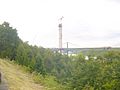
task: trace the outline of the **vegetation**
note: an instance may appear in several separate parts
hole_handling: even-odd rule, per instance
[[[8,25],[10,24],[6,22],[4,22],[0,27],[0,58],[8,58],[23,67],[32,74],[33,74],[33,79],[34,79],[36,83],[41,83],[49,87],[54,87],[55,90],[64,90],[62,89],[69,90],[119,90],[120,88],[120,62],[120,51],[118,50],[110,50],[100,51],[100,54],[98,51],[93,53],[93,51],[92,51],[88,53],[89,59],[90,60],[85,60],[85,56],[81,53],[76,56],[72,57],[69,57],[65,55],[63,55],[57,52],[52,52],[51,50],[43,48],[44,47],[32,46],[30,45],[26,42],[24,42],[18,37],[16,29],[14,29]],[[96,60],[92,57],[97,56]]]
[[[8,61],[7,59],[0,59],[0,68],[2,72],[2,74],[3,74],[5,79],[7,80],[7,84],[9,84],[8,87],[9,85],[9,90],[45,90],[45,87],[44,87],[39,84],[35,84],[33,80],[32,79],[32,75],[30,73],[26,73],[23,69],[24,68],[16,64],[12,61]],[[4,90],[5,89],[1,89],[0,87],[0,90]]]
[[[120,71],[119,67],[120,63],[120,52],[118,51],[109,51],[105,53],[104,56],[100,56],[99,58],[95,60],[93,58],[89,58],[91,59],[87,61],[80,55],[76,56],[79,58],[74,62],[76,63],[74,67],[75,68],[73,72],[73,74],[71,78],[72,78],[70,82],[70,86],[76,90],[118,90],[120,89],[119,82],[120,84],[119,74],[120,76]],[[103,57],[105,58],[102,58]]]

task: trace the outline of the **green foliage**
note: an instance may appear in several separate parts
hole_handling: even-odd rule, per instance
[[[120,51],[109,51],[103,54],[105,55],[101,56],[105,58],[103,59],[104,58],[99,58],[96,60],[95,60],[91,58],[90,59],[89,61],[84,60],[82,55],[78,55],[77,57],[78,57],[75,62],[76,62],[74,67],[75,67],[73,73],[72,77],[70,78],[72,78],[69,83],[71,84],[69,85],[72,89],[79,90],[119,90],[120,88],[119,83],[120,85],[120,78],[119,80],[120,70],[119,66],[120,64]]]
[[[9,60],[15,59],[16,53],[16,49],[19,43],[19,37],[18,37],[16,29],[14,29],[8,25],[10,24],[6,22],[5,22],[1,25],[0,26],[0,57],[2,58],[6,58],[7,57],[11,59]]]
[[[81,53],[76,56],[72,57],[69,57],[65,55],[63,55],[57,52],[53,53],[50,49],[46,49],[42,47],[32,46],[27,43],[29,42],[24,42],[21,40],[19,38],[16,30],[9,26],[9,23],[5,22],[0,26],[0,58],[8,58],[11,60],[24,67],[25,67],[25,69],[31,73],[36,73],[33,76],[36,83],[42,83],[47,86],[50,87],[49,89],[54,90],[100,90],[119,90],[120,88],[120,51],[118,50],[111,50],[99,51],[101,52],[92,50],[90,53],[90,51],[86,54],[89,56],[89,60],[85,60],[85,56]],[[92,58],[97,55],[97,59]],[[54,87],[54,88],[50,88],[52,87]]]
[[[46,88],[46,90],[69,90],[68,87],[66,87],[60,84],[55,80],[57,80],[55,76],[51,76],[49,75],[48,77],[48,75],[45,77],[44,77],[39,73],[33,72],[32,75],[33,73],[33,78],[36,84],[37,82],[39,85],[39,83],[44,85]]]
[[[39,73],[45,75],[45,70],[44,66],[43,61],[40,55],[39,54],[37,55],[35,61],[36,59],[35,66],[35,70]]]

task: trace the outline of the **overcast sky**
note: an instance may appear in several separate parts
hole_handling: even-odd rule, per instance
[[[116,46],[120,46],[120,1],[118,0],[0,0],[0,22],[1,24],[4,20],[10,23],[10,25],[18,30],[18,34],[20,38],[24,41],[29,41],[29,44],[41,46],[45,47],[57,47],[59,46],[58,41],[59,36],[58,27],[58,19],[62,16],[64,16],[63,23],[63,47],[66,47],[66,42],[70,42],[74,44],[69,44],[69,47],[93,47]]]

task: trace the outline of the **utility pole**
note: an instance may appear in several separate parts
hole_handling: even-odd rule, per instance
[[[59,48],[61,54],[62,52],[62,19],[65,17],[62,16],[59,20],[59,26],[58,24],[59,30]]]
[[[67,42],[67,57],[68,55],[68,46],[69,42]]]

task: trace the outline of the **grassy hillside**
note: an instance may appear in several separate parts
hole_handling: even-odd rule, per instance
[[[7,81],[9,86],[9,90],[44,90],[44,87],[39,84],[35,84],[32,78],[32,74],[31,76],[28,72],[27,74],[24,70],[23,71],[21,67],[17,65],[10,61],[6,60],[4,60],[0,59],[0,69],[2,72]]]

